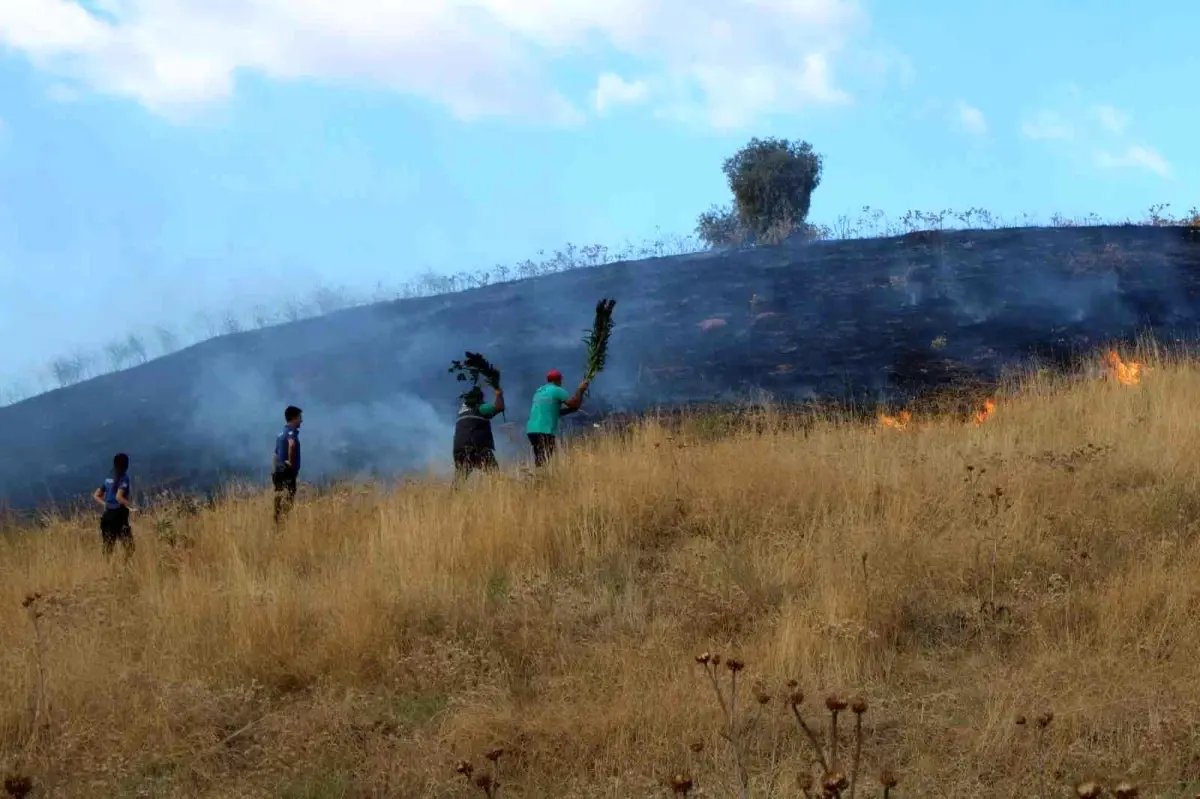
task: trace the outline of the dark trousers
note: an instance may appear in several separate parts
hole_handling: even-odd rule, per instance
[[[282,467],[273,472],[272,479],[275,494],[274,503],[274,517],[276,523],[280,523],[291,509],[297,490],[297,484],[298,470]]]
[[[102,548],[105,556],[111,555],[117,542],[121,542],[127,559],[132,555],[134,547],[128,509],[123,506],[115,509],[106,509],[100,518],[100,529],[102,541]]]
[[[470,447],[465,447],[453,450],[453,457],[456,473],[456,479],[462,480],[468,477],[471,472],[477,469],[486,472],[498,469],[498,464],[493,450],[488,448]]]
[[[549,458],[555,453],[556,437],[550,434],[530,433],[527,435],[533,450],[535,465],[539,467],[547,463]]]

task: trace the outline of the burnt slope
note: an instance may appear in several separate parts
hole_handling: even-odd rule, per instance
[[[747,396],[763,390],[782,397],[896,396],[972,375],[988,377],[1036,352],[1049,355],[1146,330],[1168,335],[1191,334],[1200,311],[1200,244],[1184,229],[1133,226],[926,233],[887,239],[822,243],[646,260],[573,271],[444,296],[383,303],[269,329],[220,337],[164,358],[0,409],[0,495],[17,509],[90,491],[117,450],[130,451],[141,486],[207,487],[234,475],[263,478],[284,405],[292,402],[305,408],[305,477],[446,466],[458,385],[446,372],[449,360],[479,349],[502,368],[511,407],[504,455],[522,454],[527,397],[551,365],[577,381],[584,357],[580,341],[597,298],[619,298],[609,369],[596,381],[591,409],[626,410]]]

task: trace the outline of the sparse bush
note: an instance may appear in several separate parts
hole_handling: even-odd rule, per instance
[[[326,287],[320,287],[313,293],[312,304],[317,314],[321,315],[335,312],[353,304],[349,293],[345,289]]]
[[[144,363],[148,358],[145,346],[139,337],[132,333],[125,337],[111,342],[105,345],[104,349],[111,371],[119,371],[139,363]],[[81,364],[86,360],[86,356],[81,355],[76,358]]]
[[[6,405],[18,402],[32,395],[32,393],[28,385],[19,381],[15,381],[0,388],[0,405]]]
[[[155,328],[154,333],[158,342],[159,352],[161,356],[175,351],[178,346],[178,337],[176,333],[167,327],[159,325]]]
[[[76,353],[68,356],[62,356],[53,360],[50,365],[52,375],[60,388],[79,382],[85,377],[86,371],[85,358],[80,354]]]
[[[714,206],[700,215],[695,231],[698,238],[710,249],[723,249],[741,246],[752,242],[752,235],[742,223],[737,212],[732,207],[726,206]]]
[[[129,360],[135,364],[147,362],[148,358],[148,354],[144,343],[140,337],[132,333],[126,339],[126,350]]]

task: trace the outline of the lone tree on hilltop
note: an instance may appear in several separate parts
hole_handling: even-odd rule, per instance
[[[716,248],[750,243],[775,244],[797,231],[805,229],[812,193],[821,182],[822,158],[808,142],[774,138],[754,139],[723,163],[723,170],[734,198],[734,208],[715,206],[700,215],[696,230],[698,237],[709,246]]]

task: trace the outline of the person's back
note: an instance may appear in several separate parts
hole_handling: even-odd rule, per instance
[[[129,521],[132,504],[132,481],[129,470],[129,457],[124,453],[118,453],[113,460],[113,471],[93,493],[93,497],[104,509],[100,522],[103,550],[106,555],[111,553],[117,541],[122,541],[127,557],[132,554],[133,547],[131,526]]]
[[[123,496],[132,497],[131,476],[126,472],[118,476],[114,475],[106,478],[103,483],[103,497],[105,510],[119,511],[123,506],[118,500],[118,494],[123,492]]]
[[[453,446],[454,451],[471,450],[495,450],[495,444],[491,421],[498,413],[493,403],[463,401],[457,414]]]
[[[562,404],[570,400],[572,396],[562,386],[547,382],[534,392],[530,414],[527,424],[527,434],[557,436],[560,422]]]
[[[555,450],[560,421],[564,407],[572,412],[579,409],[583,400],[583,395],[588,386],[588,381],[582,381],[574,395],[569,394],[562,386],[562,374],[555,368],[547,373],[545,384],[535,391],[527,424],[527,435],[533,451],[535,464],[539,466],[543,465]]]
[[[495,403],[484,402],[482,389],[474,386],[463,398],[456,419],[452,454],[458,478],[466,478],[473,469],[491,470],[499,467],[495,458],[495,444],[491,421],[503,408],[503,394],[498,391]]]

